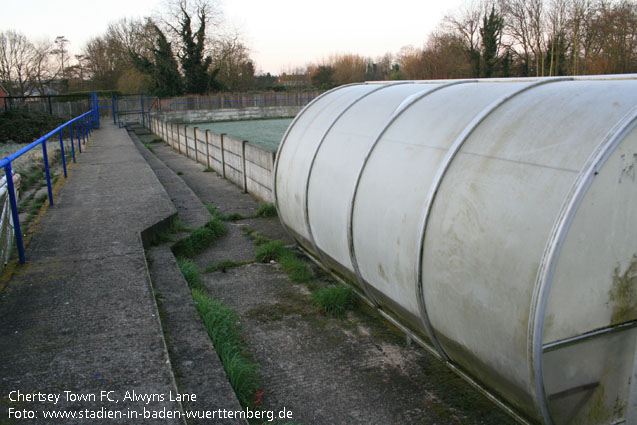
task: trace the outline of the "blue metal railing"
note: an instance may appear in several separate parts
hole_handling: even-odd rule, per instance
[[[85,144],[88,137],[94,129],[99,128],[99,112],[96,93],[92,93],[91,97],[93,106],[93,109],[77,117],[72,119],[46,134],[27,146],[8,156],[0,161],[0,167],[4,168],[6,176],[6,181],[14,227],[14,231],[20,263],[24,264],[26,260],[19,218],[17,200],[13,179],[12,162],[39,145],[41,145],[43,150],[43,157],[48,193],[49,205],[54,205],[47,149],[47,140],[58,133],[61,151],[61,155],[65,178],[68,176],[64,145],[63,132],[68,126],[73,162],[76,162],[74,142],[74,131],[76,137],[78,149],[81,154],[81,144]]]

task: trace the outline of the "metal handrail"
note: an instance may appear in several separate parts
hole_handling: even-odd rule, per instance
[[[0,160],[0,167],[4,168],[6,177],[6,183],[9,196],[15,236],[19,257],[20,263],[24,264],[26,260],[24,249],[22,234],[20,226],[16,193],[13,178],[12,162],[39,145],[41,145],[43,150],[43,157],[48,193],[49,203],[52,207],[54,205],[48,158],[46,144],[48,139],[58,133],[61,151],[61,155],[65,179],[68,175],[64,147],[63,132],[65,128],[69,127],[70,139],[70,143],[73,161],[75,164],[76,160],[73,133],[76,132],[76,138],[79,151],[81,153],[82,146],[95,128],[99,128],[99,112],[96,93],[92,93],[91,98],[93,102],[93,108],[90,110],[70,120],[54,129],[27,146]]]

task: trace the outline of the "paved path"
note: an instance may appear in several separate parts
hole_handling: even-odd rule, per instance
[[[84,424],[97,422],[84,419],[44,420],[42,411],[67,411],[85,415],[111,414],[124,416],[102,423],[159,423],[151,419],[135,418],[135,412],[181,409],[180,403],[170,400],[170,392],[177,393],[154,300],[139,232],[176,212],[162,186],[125,131],[103,122],[102,129],[96,132],[59,193],[54,207],[50,207],[42,219],[26,251],[27,264],[18,268],[0,296],[0,423]],[[9,409],[13,415],[24,410],[37,414],[38,420],[14,420],[9,417]],[[131,395],[153,397],[149,403],[124,401],[126,394]],[[165,419],[162,424],[183,423],[175,419]],[[25,395],[36,393],[36,401]],[[108,401],[106,394],[120,402]],[[77,399],[82,394],[84,401]]]

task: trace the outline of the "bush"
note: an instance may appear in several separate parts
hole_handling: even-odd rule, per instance
[[[4,143],[9,140],[19,143],[31,143],[67,121],[62,118],[48,114],[36,113],[32,113],[16,110],[10,110],[5,112],[0,112],[0,142]]]

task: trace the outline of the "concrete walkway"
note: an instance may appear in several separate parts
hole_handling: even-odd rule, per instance
[[[0,423],[75,424],[95,423],[99,418],[105,423],[184,423],[181,419],[146,419],[142,416],[181,410],[181,403],[174,400],[177,391],[163,336],[144,255],[140,232],[176,212],[166,192],[125,131],[103,122],[102,129],[95,132],[57,197],[55,207],[50,207],[42,219],[26,251],[27,265],[19,266],[0,296]],[[63,411],[76,415],[75,419],[45,419],[45,413]],[[33,414],[37,419],[23,420]]]

